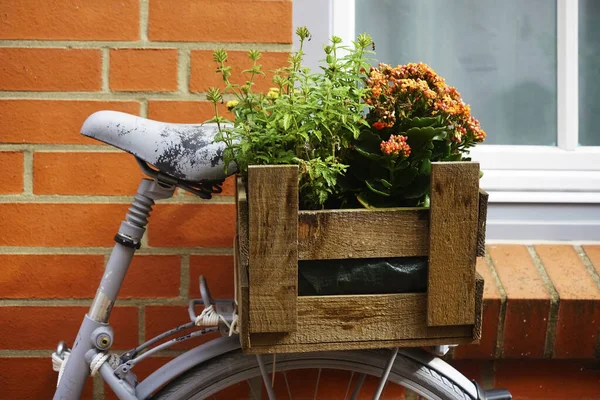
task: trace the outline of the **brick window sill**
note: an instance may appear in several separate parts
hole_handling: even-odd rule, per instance
[[[478,259],[477,271],[485,278],[483,332],[480,344],[457,347],[451,356],[454,360],[477,359],[483,360],[508,359],[592,359],[600,357],[600,342],[598,338],[600,323],[600,245],[583,246],[557,245],[488,245],[486,257]]]

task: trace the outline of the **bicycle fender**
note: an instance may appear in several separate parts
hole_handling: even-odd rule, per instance
[[[230,337],[223,337],[210,341],[192,349],[177,357],[161,367],[137,385],[136,390],[136,397],[141,400],[149,398],[155,391],[175,378],[198,365],[219,356],[241,348],[238,335]]]
[[[466,391],[473,400],[480,400],[478,392],[477,386],[452,366],[436,356],[422,349],[416,348],[406,348],[399,351],[399,352],[407,357],[412,359],[419,363],[425,365],[438,373],[442,376],[447,378]]]
[[[169,362],[154,372],[144,380],[136,387],[136,395],[140,400],[147,399],[159,388],[182,374],[198,365],[221,355],[240,349],[240,344],[237,336],[223,337],[208,342],[190,350]],[[471,398],[476,400],[480,399],[476,385],[453,367],[441,359],[421,349],[406,348],[400,349],[400,353],[426,366],[451,380],[465,390],[466,390]]]

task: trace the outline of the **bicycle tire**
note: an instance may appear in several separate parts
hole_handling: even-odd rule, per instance
[[[178,377],[153,396],[152,400],[197,400],[210,397],[237,383],[261,376],[256,357],[243,355],[239,350],[220,356],[196,367]],[[346,351],[282,354],[277,354],[276,372],[307,368],[339,369],[380,377],[389,356],[389,351],[377,350],[360,350],[356,351]],[[447,377],[409,357],[399,352],[387,381],[399,384],[430,400],[473,400],[466,390]],[[264,356],[265,366],[270,373],[272,365],[272,357]]]

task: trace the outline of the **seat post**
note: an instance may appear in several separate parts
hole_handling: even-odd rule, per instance
[[[103,334],[110,339],[106,343],[102,343],[102,350],[106,352],[112,343],[112,333],[108,321],[112,309],[136,249],[140,248],[140,242],[145,230],[150,212],[156,200],[170,198],[173,194],[175,189],[174,185],[157,180],[143,179],[140,184],[131,206],[115,238],[116,243],[113,249],[101,281],[89,311],[82,321],[77,337],[55,394],[53,400],[74,400],[79,398],[90,370],[90,366],[86,359],[86,353],[95,348],[99,349],[98,338]]]
[[[104,323],[108,321],[109,316],[136,249],[140,249],[140,244],[145,231],[149,216],[155,201],[172,197],[176,186],[169,183],[144,178],[140,184],[131,206],[115,237],[116,243],[112,251],[99,287],[87,316],[96,322]]]

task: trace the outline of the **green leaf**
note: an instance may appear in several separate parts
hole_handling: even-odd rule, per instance
[[[413,183],[410,187],[406,188],[402,193],[406,199],[418,199],[425,195],[429,190],[430,182],[429,177],[424,175],[420,175]]]
[[[383,186],[389,189],[392,188],[392,184],[383,178],[378,180]]]
[[[419,169],[420,174],[422,174],[429,175],[431,172],[431,162],[429,159],[425,159],[421,164],[420,171]]]
[[[378,189],[374,187],[378,184],[376,182],[367,180],[366,179],[365,183],[369,190],[376,194],[388,197],[390,196],[390,193],[382,191],[386,189]]]
[[[381,155],[375,154],[363,149],[361,145],[355,145],[354,148],[356,152],[365,157],[369,159],[374,161],[378,161],[382,160],[383,157]]]
[[[413,127],[407,130],[404,134],[411,140],[418,140],[424,142],[431,140],[442,140],[446,138],[447,134],[447,127],[433,127],[430,126],[422,128],[418,127]]]
[[[445,157],[444,157],[443,161],[451,162],[452,161],[461,161],[462,159],[462,154],[458,153],[460,154],[452,154]]]
[[[370,209],[374,209],[377,207],[372,206],[368,201],[365,195],[361,193],[361,194],[356,195],[356,198],[361,205],[365,208]]]
[[[380,153],[380,145],[382,141],[381,137],[374,133],[370,130],[362,129],[358,138],[358,142],[361,148],[372,153]]]
[[[419,170],[415,167],[411,167],[403,170],[398,170],[394,171],[394,178],[393,182],[394,188],[402,188],[407,186],[412,183],[412,182],[418,174]]]
[[[410,120],[410,126],[415,127],[427,127],[439,123],[439,121],[438,117],[415,117]]]

